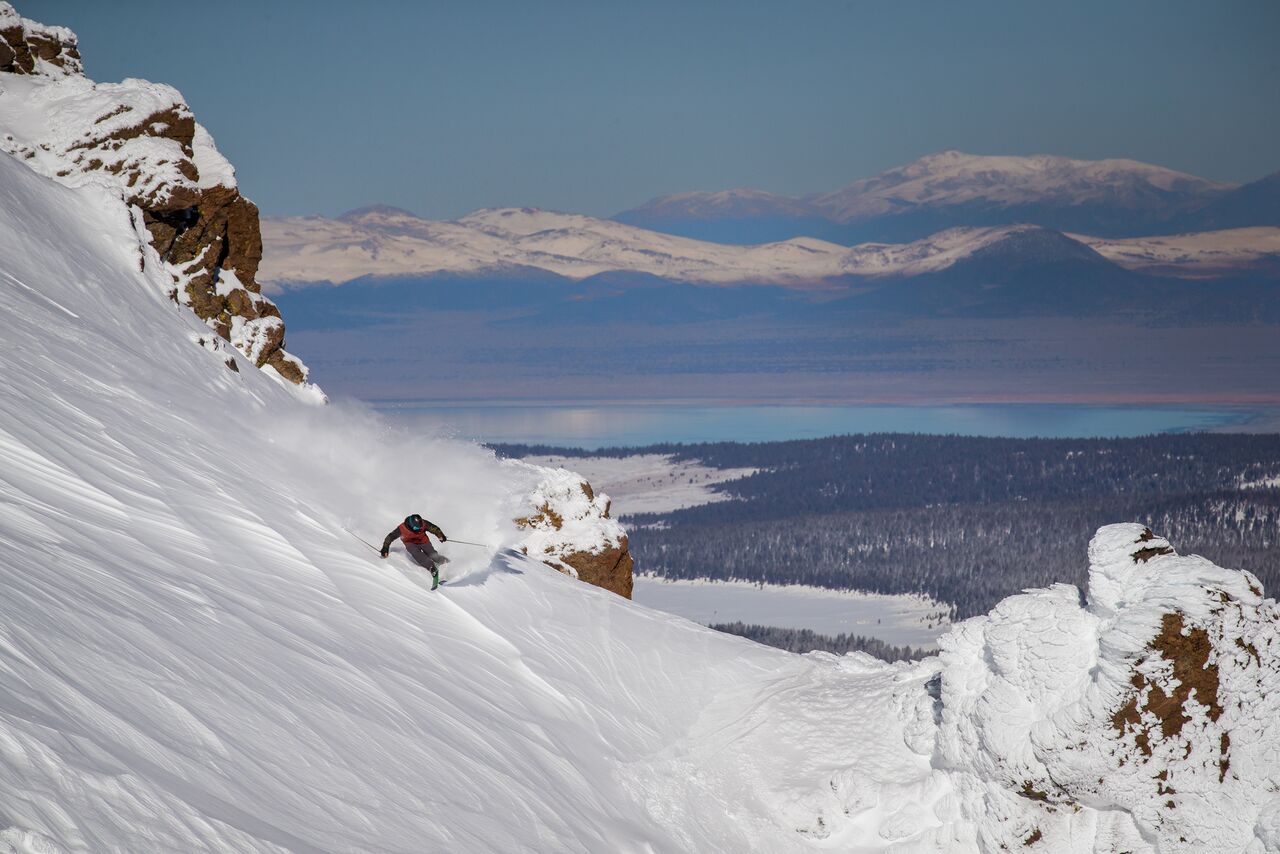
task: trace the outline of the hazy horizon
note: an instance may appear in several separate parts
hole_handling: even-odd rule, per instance
[[[830,190],[934,152],[954,149],[976,154],[1054,154],[1082,159],[1132,158],[1222,182],[1243,183],[1276,172],[1280,117],[1273,100],[1280,87],[1280,6],[1260,0],[1227,4],[1090,2],[1051,7],[1013,2],[809,5],[801,13],[778,2],[676,4],[379,3],[365,11],[333,2],[222,3],[213,23],[203,9],[143,0],[114,4],[18,0],[21,14],[77,31],[88,75],[103,82],[140,77],[177,86],[238,171],[240,185],[268,216],[327,215],[379,202],[445,220],[481,207],[525,206],[609,216],[670,192],[751,187],[790,196]]]

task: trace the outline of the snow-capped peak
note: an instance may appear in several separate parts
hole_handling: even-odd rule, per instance
[[[1131,160],[1117,159],[1087,161],[1052,155],[1012,156],[971,155],[957,151],[944,151],[854,183],[836,191],[811,197],[808,201],[838,221],[853,222],[877,216],[901,214],[905,209],[923,207],[1043,205],[1082,205],[1099,202],[1121,207],[1146,208],[1158,203],[1169,207],[1228,191],[1232,185],[1219,184],[1188,174]]]
[[[498,208],[477,210],[451,223],[399,216],[369,215],[338,221],[310,218],[264,220],[263,278],[276,282],[345,281],[365,275],[422,275],[441,272],[472,272],[517,267],[540,269],[576,279],[614,271],[644,273],[673,280],[702,283],[744,283],[807,284],[845,276],[915,275],[941,270],[999,240],[1039,228],[1026,225],[952,229],[909,244],[866,244],[850,248],[808,237],[752,246],[726,245],[659,233],[615,221],[529,208]]]
[[[381,204],[375,204],[349,210],[339,215],[336,219],[345,222],[368,222],[417,220],[422,219],[409,211],[394,206]]]

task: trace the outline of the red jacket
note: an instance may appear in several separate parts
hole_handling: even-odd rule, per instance
[[[406,544],[430,544],[428,533],[433,534],[439,539],[443,541],[445,537],[441,529],[434,524],[424,519],[423,531],[416,532],[409,528],[406,524],[402,523],[394,530],[387,534],[381,551],[385,555],[389,550],[391,543],[398,537]]]
[[[406,524],[402,523],[398,528],[399,538],[406,544],[421,544],[430,542],[425,525],[423,530],[418,532],[412,531]]]

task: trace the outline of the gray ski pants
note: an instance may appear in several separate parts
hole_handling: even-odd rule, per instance
[[[405,544],[406,551],[413,560],[425,569],[433,573],[438,572],[437,567],[436,560],[438,553],[430,542],[422,544]]]

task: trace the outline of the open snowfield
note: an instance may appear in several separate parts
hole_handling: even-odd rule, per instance
[[[731,494],[711,490],[713,485],[739,479],[757,472],[752,468],[719,469],[690,461],[678,461],[669,455],[657,454],[638,454],[624,457],[580,457],[570,458],[558,456],[526,457],[523,461],[536,465],[568,468],[581,474],[597,489],[605,491],[613,500],[613,514],[621,517],[647,513],[662,513],[731,499]]]
[[[886,595],[849,591],[836,591],[797,585],[756,585],[748,582],[693,580],[668,580],[653,576],[636,575],[632,599],[642,605],[682,616],[702,624],[725,623],[737,621],[784,628],[807,629],[830,635],[846,633],[878,638],[890,644],[934,649],[937,637],[949,627],[946,607],[919,597]]]

